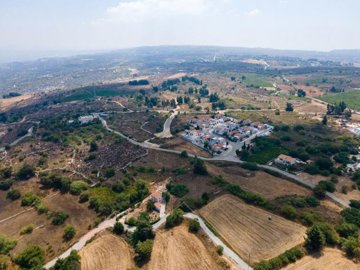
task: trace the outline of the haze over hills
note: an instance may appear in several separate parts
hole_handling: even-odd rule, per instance
[[[14,62],[0,65],[0,92],[5,93],[10,91],[27,92],[35,92],[47,90],[66,89],[117,79],[129,76],[129,68],[142,68],[142,75],[150,74],[147,71],[159,68],[169,68],[174,71],[181,70],[196,71],[218,69],[221,63],[231,62],[231,66],[225,65],[227,69],[237,70],[247,68],[251,70],[264,68],[258,63],[243,63],[247,58],[254,58],[267,62],[270,70],[274,68],[290,68],[318,66],[356,66],[360,61],[360,50],[336,50],[327,52],[292,50],[282,50],[259,48],[226,47],[214,46],[147,46],[96,53],[79,54],[75,56],[43,58],[34,61]],[[189,63],[195,63],[202,66],[199,70]]]

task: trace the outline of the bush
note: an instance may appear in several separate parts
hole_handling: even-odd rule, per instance
[[[35,225],[31,224],[29,225],[28,225],[24,227],[21,228],[20,233],[21,235],[26,234],[31,234],[34,228],[34,226]]]
[[[18,241],[9,239],[2,235],[0,235],[0,254],[8,254],[17,244],[17,242]]]
[[[69,216],[67,213],[60,211],[62,212],[59,212],[55,213],[52,219],[52,224],[55,225],[60,225],[64,223],[65,221]]]
[[[224,247],[220,245],[219,244],[216,248],[216,250],[218,254],[218,255],[222,256],[223,255]]]
[[[55,264],[53,269],[56,270],[80,270],[81,268],[80,260],[81,258],[75,250],[72,250],[70,254],[67,258],[63,259],[58,259]]]
[[[316,185],[313,191],[315,197],[321,200],[324,199],[326,195],[326,191],[325,191],[324,187],[318,184],[319,185]]]
[[[22,197],[21,202],[21,206],[35,206],[40,204],[41,202],[41,198],[33,193],[32,192],[28,192]]]
[[[24,164],[19,170],[16,175],[16,177],[20,180],[27,180],[32,177],[35,176],[35,171],[34,167],[31,166],[27,164]]]
[[[360,209],[360,200],[350,200],[350,207]]]
[[[167,189],[170,193],[171,194],[177,197],[182,197],[186,195],[189,191],[189,190],[186,185],[180,184],[167,184],[166,187]]]
[[[240,166],[245,169],[249,170],[254,171],[258,170],[258,167],[256,163],[249,162],[245,162],[240,165]]]
[[[116,222],[113,228],[113,233],[118,234],[116,235],[121,235],[124,231],[124,225],[123,227],[122,223],[118,222]]]
[[[6,196],[6,198],[14,201],[15,200],[19,199],[21,196],[20,192],[18,190],[12,189],[9,191],[8,192]]]
[[[302,258],[305,254],[304,250],[303,249],[299,247],[295,247],[285,252],[277,257],[267,261],[262,261],[254,266],[254,270],[278,270],[284,267],[290,263],[294,263],[297,260]]]
[[[125,186],[122,181],[118,180],[117,180],[113,182],[111,187],[114,192],[120,193],[124,191],[125,190]]]
[[[336,231],[338,232],[341,237],[346,237],[344,238],[353,237],[358,238],[359,234],[359,227],[354,224],[343,222],[343,223],[337,226]]]
[[[318,222],[319,222],[323,221],[321,217],[318,213],[310,212],[303,212],[302,214],[301,212],[300,219],[301,223],[302,223],[307,226],[311,226]]]
[[[359,260],[360,258],[360,243],[359,239],[353,237],[349,237],[351,238],[345,240],[342,244],[342,248],[345,252],[348,257],[353,258]]]
[[[193,219],[189,221],[189,232],[196,233],[200,230],[200,224],[198,220],[197,219]]]
[[[82,191],[86,190],[87,189],[89,185],[86,182],[82,181],[78,180],[80,181],[73,181],[70,185],[70,193],[74,195],[80,195]]]
[[[354,224],[359,227],[360,227],[360,210],[355,208],[350,208],[343,210],[341,213],[342,217],[344,218],[346,222]]]
[[[244,200],[246,203],[255,205],[268,209],[272,209],[274,208],[272,204],[271,204],[264,198],[259,195],[255,194],[256,193],[249,192],[242,190],[240,186],[235,184],[228,184],[226,188],[228,192]]]
[[[69,225],[67,225],[64,230],[63,238],[65,241],[69,241],[75,236],[76,232],[75,228],[73,226]]]
[[[0,190],[6,191],[9,190],[13,183],[13,181],[9,179],[8,180],[4,180],[0,181]]]
[[[147,241],[139,242],[137,243],[135,247],[135,251],[137,255],[137,261],[146,261],[149,259],[150,259],[153,246],[153,241],[151,240],[145,240]]]
[[[183,220],[183,216],[184,212],[180,209],[176,208],[166,219],[166,222],[165,227],[167,228],[171,228],[177,226],[181,224]]]
[[[336,189],[336,188],[335,184],[329,181],[323,181],[325,180],[321,181],[317,184],[322,187],[323,187],[323,189],[329,192],[333,193]]]
[[[286,205],[281,208],[281,213],[285,218],[293,220],[297,217],[297,213],[296,209],[292,206],[288,205]]]
[[[134,217],[132,217],[128,218],[125,222],[125,224],[129,225],[130,226],[136,226],[137,221],[136,220]]]
[[[148,199],[146,206],[146,208],[147,212],[151,212],[155,210],[155,203],[153,201],[149,200]]]
[[[21,252],[21,253],[16,256],[14,260],[21,268],[22,269],[35,269],[39,268],[43,266],[45,262],[45,252],[38,246],[30,246],[26,248]]]
[[[110,178],[114,176],[115,176],[115,170],[112,168],[108,168],[107,170],[106,168],[104,175],[106,178]]]
[[[323,222],[319,223],[316,225],[319,227],[323,234],[324,235],[326,244],[331,246],[336,245],[339,241],[339,237],[335,229],[330,224]]]

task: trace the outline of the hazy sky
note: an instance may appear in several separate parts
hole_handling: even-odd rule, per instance
[[[289,49],[323,50],[360,48],[360,0],[0,0],[0,51],[33,50],[87,50],[110,49],[148,45],[169,45],[180,44],[203,45],[216,45]]]

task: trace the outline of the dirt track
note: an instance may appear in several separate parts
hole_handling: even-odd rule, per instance
[[[186,225],[182,225],[171,230],[161,230],[157,231],[153,249],[151,259],[148,266],[148,270],[156,270],[160,269],[173,270],[183,270],[187,269],[206,270],[210,269],[215,270],[224,269],[217,264],[217,263],[199,238],[193,234],[189,233]]]
[[[323,253],[322,257],[315,257],[307,256],[300,260],[294,264],[288,266],[283,270],[342,270],[360,270],[360,265],[358,265],[343,256],[341,251],[336,249],[326,248]]]
[[[81,270],[125,270],[135,266],[133,261],[132,256],[129,245],[123,239],[112,234],[107,232],[103,234],[91,243],[86,246],[80,253],[81,259]]]
[[[216,199],[203,208],[200,213],[210,224],[214,226],[221,236],[233,249],[237,253],[244,259],[248,261],[250,256],[250,263],[254,263],[264,259],[270,259],[303,242],[305,234],[306,228],[300,225],[256,207],[251,206],[244,203],[236,197],[229,195],[225,195]],[[271,215],[271,220],[268,219]]]

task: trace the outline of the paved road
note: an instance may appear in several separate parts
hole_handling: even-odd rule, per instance
[[[116,134],[126,139],[130,142],[136,145],[146,148],[170,153],[179,154],[182,152],[176,150],[160,148],[159,145],[146,142],[142,143],[132,140],[134,139],[129,138],[123,134],[108,127],[107,123],[104,119],[100,118],[102,123],[107,130]],[[258,164],[259,167],[265,169],[278,173],[287,178],[299,184],[307,187],[313,190],[314,185],[307,181],[295,175],[271,166],[263,165]],[[236,156],[236,149],[234,146],[232,150],[223,155],[217,156],[210,158],[206,158],[199,156],[197,157],[206,161],[223,161],[236,163],[240,164],[245,163]],[[348,208],[349,207],[348,203],[335,196],[334,194],[326,192],[326,196],[340,206],[344,208]],[[195,157],[195,155],[188,153],[189,157]],[[252,137],[251,137],[246,140],[247,142],[251,141]]]
[[[171,128],[171,124],[173,120],[178,113],[178,109],[180,108],[176,108],[172,114],[166,120],[163,127],[163,131],[154,135],[157,137],[162,138],[171,138],[172,136],[170,128]]]
[[[31,137],[33,134],[33,127],[32,127],[26,132],[28,133],[23,136],[17,139],[10,144],[8,145],[11,147],[15,146],[16,145],[23,140],[28,137]],[[0,149],[0,153],[1,152],[5,151],[5,147],[1,147]]]

